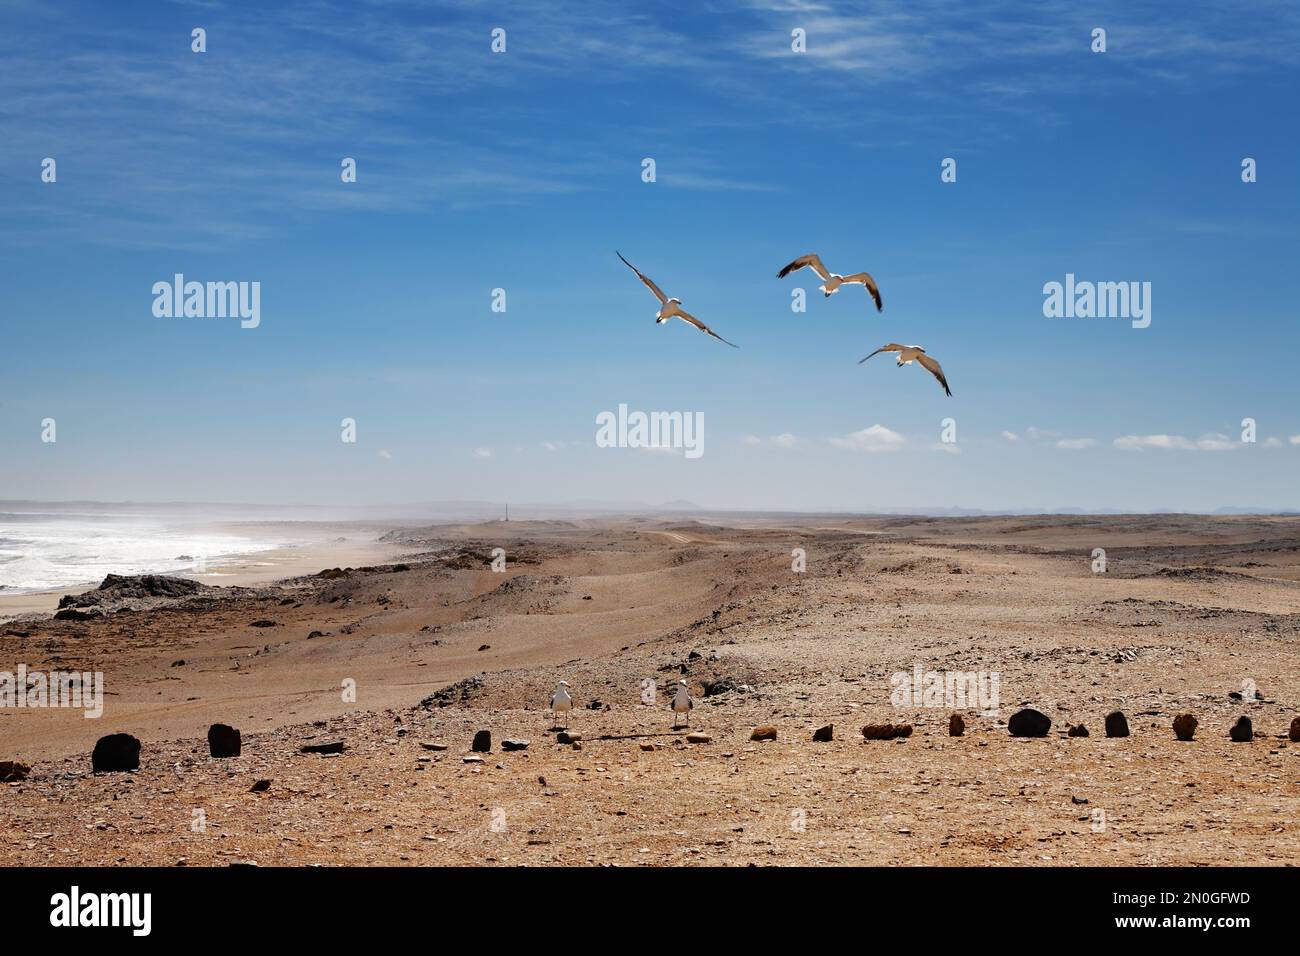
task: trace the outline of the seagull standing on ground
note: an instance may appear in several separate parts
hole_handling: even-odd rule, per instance
[[[616,250],[618,256],[640,279],[652,292],[662,304],[655,318],[656,324],[663,324],[673,317],[677,317],[715,338],[734,348],[739,348],[723,338],[699,320],[689,313],[680,308],[681,299],[667,297],[655,283],[637,269]]]
[[[565,728],[568,728],[568,715],[572,708],[572,699],[566,689],[570,686],[567,681],[561,680],[558,684],[556,690],[551,699],[551,706],[554,716],[554,720],[558,725],[559,713],[565,713]]]
[[[678,729],[678,715],[686,714],[686,722],[689,727],[689,713],[693,707],[693,703],[690,697],[686,680],[679,680],[677,690],[672,700],[672,709],[675,715],[673,729]]]
[[[817,254],[813,253],[800,257],[783,267],[777,276],[782,279],[792,272],[809,266],[824,281],[820,288],[826,297],[836,294],[842,284],[861,284],[871,296],[879,312],[883,309],[882,299],[874,279],[866,271],[844,276],[829,272]]]
[[[883,352],[898,352],[897,366],[902,367],[917,361],[935,377],[942,386],[947,395],[951,396],[951,392],[939,362],[927,355],[924,349],[918,346],[905,346],[900,344],[892,343],[881,347],[857,363],[861,364],[876,354]]]

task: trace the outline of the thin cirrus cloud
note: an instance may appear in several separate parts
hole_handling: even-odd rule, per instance
[[[1057,448],[1069,450],[1075,450],[1086,449],[1094,447],[1098,444],[1097,440],[1092,438],[1064,438],[1059,440],[1055,443]]]
[[[1114,440],[1113,445],[1118,449],[1139,451],[1147,449],[1198,451],[1227,451],[1241,446],[1241,442],[1235,442],[1225,435],[1218,433],[1207,433],[1196,439],[1190,439],[1181,435],[1161,434],[1123,436]]]
[[[745,445],[758,446],[766,445],[783,448],[795,448],[802,442],[797,436],[788,432],[764,438],[756,435],[747,435],[741,440]]]

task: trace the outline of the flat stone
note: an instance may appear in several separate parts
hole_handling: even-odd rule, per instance
[[[833,739],[833,724],[828,724],[814,731],[812,738],[814,742],[831,742]]]
[[[345,743],[341,740],[328,740],[326,741],[315,741],[302,745],[299,749],[301,753],[308,754],[319,754],[324,755],[339,754],[345,751]]]
[[[438,752],[445,751],[448,749],[448,745],[443,742],[431,741],[421,741],[420,746],[426,750]]]
[[[527,749],[531,741],[526,740],[506,738],[502,740],[502,749],[505,751],[518,751]]]
[[[686,734],[686,739],[688,743],[708,743],[712,742],[712,736],[706,733],[693,731]]]
[[[913,731],[913,726],[909,724],[901,724],[883,723],[885,724],[865,725],[862,729],[863,737],[868,740],[884,740],[904,738],[910,737]]]
[[[753,741],[773,741],[777,739],[778,732],[776,726],[767,725],[757,727],[752,731],[750,739]]]

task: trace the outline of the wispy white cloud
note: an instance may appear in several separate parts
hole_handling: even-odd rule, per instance
[[[1088,449],[1094,447],[1098,444],[1097,440],[1092,438],[1069,438],[1067,439],[1061,439],[1056,442],[1056,447],[1061,449],[1074,450]]]
[[[1196,439],[1190,439],[1184,436],[1167,434],[1129,435],[1116,438],[1113,443],[1118,449],[1140,451],[1146,449],[1153,449],[1199,451],[1227,451],[1241,446],[1241,442],[1235,442],[1225,435],[1218,433],[1207,433]]]
[[[904,436],[880,424],[874,425],[841,437],[833,437],[828,440],[834,446],[843,449],[871,453],[891,452],[899,450],[906,442]]]

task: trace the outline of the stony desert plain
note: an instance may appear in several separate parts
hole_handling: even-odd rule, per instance
[[[1098,865],[1293,865],[1300,861],[1300,744],[1286,739],[1300,700],[1300,518],[1169,516],[922,518],[702,516],[442,525],[391,532],[373,544],[380,563],[174,596],[92,591],[60,619],[29,612],[0,622],[0,671],[103,671],[106,697],[99,720],[75,710],[0,708],[0,760],[27,764],[25,776],[0,785],[0,862],[9,865]],[[998,708],[892,700],[898,677],[924,671],[997,675]],[[90,755],[98,737],[121,731],[143,743],[137,772],[92,774]],[[1026,705],[1052,718],[1045,738],[1012,738],[1007,718]],[[709,739],[690,743],[667,704],[677,680],[686,680],[694,700],[689,729]],[[211,758],[205,733],[214,722],[241,730],[241,756]],[[558,680],[571,683],[570,735],[561,743],[547,704]],[[913,726],[908,738],[865,740],[861,727],[885,722]],[[1117,708],[1126,714],[1131,736],[1107,738],[1102,720]],[[1183,712],[1199,720],[1194,741],[1177,741],[1170,725]],[[1230,742],[1228,728],[1244,714],[1254,726],[1252,742]],[[490,752],[470,753],[476,732],[491,732]],[[756,727],[775,727],[776,740],[750,740]],[[963,736],[948,736],[953,712],[966,722]],[[1094,548],[1106,549],[1106,572],[1094,572]],[[301,752],[323,742],[340,753]]]

